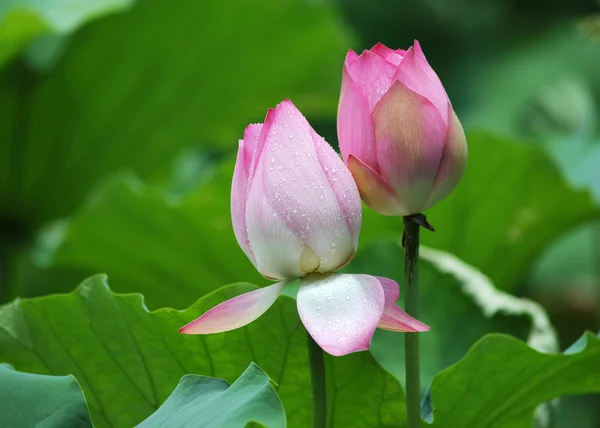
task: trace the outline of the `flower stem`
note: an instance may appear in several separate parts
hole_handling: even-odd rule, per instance
[[[418,318],[419,301],[418,288],[419,233],[420,225],[412,216],[407,216],[403,218],[404,224],[404,233],[403,242],[405,250],[405,311],[414,318]],[[419,351],[419,333],[405,333],[406,395],[407,417],[407,428],[419,428],[421,424],[420,397],[420,374]]]
[[[313,399],[313,428],[326,428],[327,416],[326,380],[323,351],[310,335],[307,332],[307,339],[311,376]]]

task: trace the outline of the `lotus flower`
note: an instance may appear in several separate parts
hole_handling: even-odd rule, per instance
[[[288,99],[267,114],[264,124],[249,125],[240,143],[234,172],[231,197],[232,221],[238,243],[260,273],[265,277],[281,281],[269,286],[238,296],[222,303],[180,329],[184,334],[206,334],[224,332],[244,326],[260,317],[276,300],[283,290],[293,279],[302,278],[297,295],[297,304],[300,317],[310,335],[327,353],[341,355],[368,349],[375,327],[396,331],[427,331],[428,327],[408,315],[394,303],[399,295],[399,286],[393,280],[367,275],[338,274],[330,272],[347,264],[355,254],[361,225],[361,203],[359,194],[350,172],[331,147],[316,133],[298,110]]]
[[[467,146],[463,128],[451,105],[445,90],[437,75],[427,62],[419,44],[416,40],[408,52],[401,49],[393,50],[379,44],[359,55],[350,49],[344,64],[341,93],[338,109],[338,135],[341,152],[356,181],[362,198],[374,210],[385,215],[407,215],[421,213],[450,194],[462,177],[467,162]]]
[[[352,177],[345,165],[330,146],[311,127],[299,111],[289,100],[285,100],[275,109],[270,110],[263,124],[255,124],[247,127],[239,146],[231,193],[232,221],[238,243],[259,272],[266,277],[275,280],[297,278],[312,272],[329,272],[346,264],[352,259],[357,247],[362,217],[360,197]]]

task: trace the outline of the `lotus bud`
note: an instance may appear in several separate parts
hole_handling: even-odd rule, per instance
[[[417,41],[407,52],[401,49],[393,50],[380,44],[358,55],[351,50],[346,57],[343,70],[342,86],[337,119],[339,144],[343,157],[352,173],[365,203],[377,212],[386,215],[407,215],[420,213],[448,196],[457,185],[462,177],[467,162],[467,146],[464,131],[458,118],[438,77],[428,63]]]
[[[275,280],[298,278],[314,272],[325,273],[343,266],[351,260],[356,251],[361,224],[362,210],[358,190],[350,172],[341,159],[323,138],[318,135],[291,101],[285,100],[274,109],[269,111],[264,124],[256,124],[248,126],[240,143],[232,182],[231,203],[233,228],[239,244],[259,272],[265,277]]]

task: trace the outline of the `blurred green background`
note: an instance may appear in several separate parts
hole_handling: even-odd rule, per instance
[[[238,281],[266,284],[236,245],[229,218],[229,188],[237,141],[248,123],[262,121],[267,109],[290,97],[324,138],[336,147],[335,119],[343,60],[348,47],[361,52],[380,41],[389,46],[406,48],[417,38],[442,81],[468,134],[470,157],[466,176],[456,193],[427,213],[438,232],[424,235],[424,245],[451,253],[488,277],[498,289],[539,302],[547,311],[564,350],[586,330],[600,331],[600,4],[590,0],[555,1],[395,0],[183,0],[175,3],[165,0],[4,0],[0,5],[0,303],[23,297],[70,291],[85,277],[98,272],[108,273],[113,291],[142,293],[150,309],[167,306],[183,309],[219,286]],[[455,280],[424,263],[424,321],[435,327],[425,346],[425,365],[432,373],[458,360],[479,337],[490,331],[510,332],[525,340],[528,328],[515,314],[492,315],[459,290]],[[360,253],[348,269],[401,278],[397,240],[402,228],[400,219],[378,217],[366,208]],[[600,427],[599,397],[589,396],[562,400],[555,415],[555,426]],[[401,377],[401,369],[385,359],[384,346],[375,345],[373,353],[384,367]]]

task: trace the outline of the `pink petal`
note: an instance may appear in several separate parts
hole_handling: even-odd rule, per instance
[[[259,162],[256,167],[255,174],[248,197],[246,212],[246,221],[249,243],[255,258],[255,265],[258,271],[264,276],[271,279],[289,279],[299,277],[305,274],[301,268],[300,261],[306,246],[283,220],[280,214],[276,211],[267,195],[265,183],[265,163]]]
[[[358,57],[358,55],[351,49],[350,49],[347,54],[344,62],[344,66],[349,67]]]
[[[246,157],[247,153],[244,140],[240,140],[239,145],[236,162],[233,175],[231,193],[231,209],[232,223],[235,236],[239,245],[250,260],[255,264],[255,259],[249,243],[246,225],[246,206],[249,188],[248,177],[248,170],[246,169],[247,161]]]
[[[376,44],[371,50],[371,51],[377,54],[383,58],[387,61],[395,66],[399,65],[406,51],[402,50],[394,50],[387,47],[381,43]]]
[[[381,318],[385,299],[383,289],[377,278],[367,275],[333,274],[309,275],[303,279],[297,295],[297,306],[300,317],[308,332],[323,350],[334,356],[339,356],[368,349],[375,329]]]
[[[337,154],[328,143],[313,130],[310,131],[314,141],[318,159],[320,164],[332,190],[337,200],[338,204],[345,219],[352,237],[354,248],[356,250],[358,243],[362,219],[362,211],[361,200],[357,186],[350,171]]]
[[[386,300],[389,300],[393,302],[397,301],[400,295],[400,290],[399,286],[397,282],[391,279],[377,276],[376,278],[378,279],[383,288]]]
[[[448,109],[450,116],[448,123],[448,127],[446,143],[440,164],[436,175],[433,184],[427,205],[427,207],[432,206],[443,199],[450,194],[460,181],[465,171],[468,155],[468,151],[465,133],[459,120],[451,106]]]
[[[394,191],[387,182],[372,169],[352,155],[348,159],[348,166],[358,187],[361,197],[369,207],[380,214],[392,216],[397,215],[407,215],[408,211],[401,205]]]
[[[449,100],[446,92],[439,78],[427,61],[418,42],[415,39],[414,46],[409,49],[398,68],[394,78],[399,80],[410,89],[429,100],[437,109],[441,116],[445,124],[447,124],[448,114],[448,106]]]
[[[255,150],[256,150],[259,136],[263,125],[261,124],[251,124],[246,127],[244,134],[244,153],[246,173],[250,177],[251,164],[253,159]]]
[[[304,270],[300,276],[312,271],[327,272],[344,264],[355,252],[355,233],[354,229],[359,221],[360,201],[348,193],[348,203],[355,206],[345,208],[351,211],[353,225],[349,227],[349,222],[329,181],[342,180],[341,188],[351,188],[351,179],[342,161],[336,156],[332,148],[321,139],[313,140],[313,131],[309,124],[299,111],[289,100],[284,100],[267,119],[272,122],[265,133],[266,121],[258,144],[264,139],[264,144],[259,160],[251,191],[257,198],[262,198],[265,202],[255,202],[259,207],[267,203],[273,210],[268,214],[279,218],[284,225],[306,246],[307,256],[300,261],[304,268],[308,269],[312,263],[302,263],[303,260],[317,260],[311,270]],[[283,230],[275,246],[283,248],[288,235]],[[259,258],[254,239],[250,235],[250,240],[255,256]],[[262,190],[254,191],[255,183],[262,179]],[[264,240],[265,245],[270,246],[274,244],[273,240]],[[281,230],[279,226],[273,231],[272,238]],[[248,227],[253,228],[247,213]]]
[[[257,166],[263,154],[266,141],[267,137],[269,133],[270,129],[274,122],[276,113],[276,109],[272,109],[274,108],[268,110],[265,120],[260,130],[260,131],[254,152],[254,155],[252,159],[249,177],[251,182],[253,180],[257,170]]]
[[[378,169],[373,128],[370,111],[367,103],[358,85],[353,79],[348,70],[347,64],[344,65],[342,77],[342,84],[338,108],[337,123],[338,137],[340,150],[345,161],[347,162],[350,155],[354,155],[375,170]]]
[[[396,67],[375,53],[368,51],[364,51],[348,68],[350,74],[352,78],[357,84],[366,100],[370,111],[372,111],[375,106],[380,99],[390,87],[393,81],[396,71]]]
[[[379,164],[379,175],[387,181],[395,191],[402,205],[408,211],[401,215],[420,213],[426,205],[432,183],[437,171],[445,145],[446,127],[438,111],[430,101],[410,89],[401,82],[397,80],[377,105],[373,113],[373,119]]]
[[[181,328],[179,332],[185,334],[207,334],[218,333],[233,330],[245,326],[258,318],[268,310],[277,299],[287,282],[280,282],[269,286],[240,295],[224,302],[211,309],[195,320]]]
[[[382,316],[377,327],[386,330],[400,332],[422,332],[429,331],[430,327],[417,320],[409,315],[392,301],[388,299],[386,299]]]

